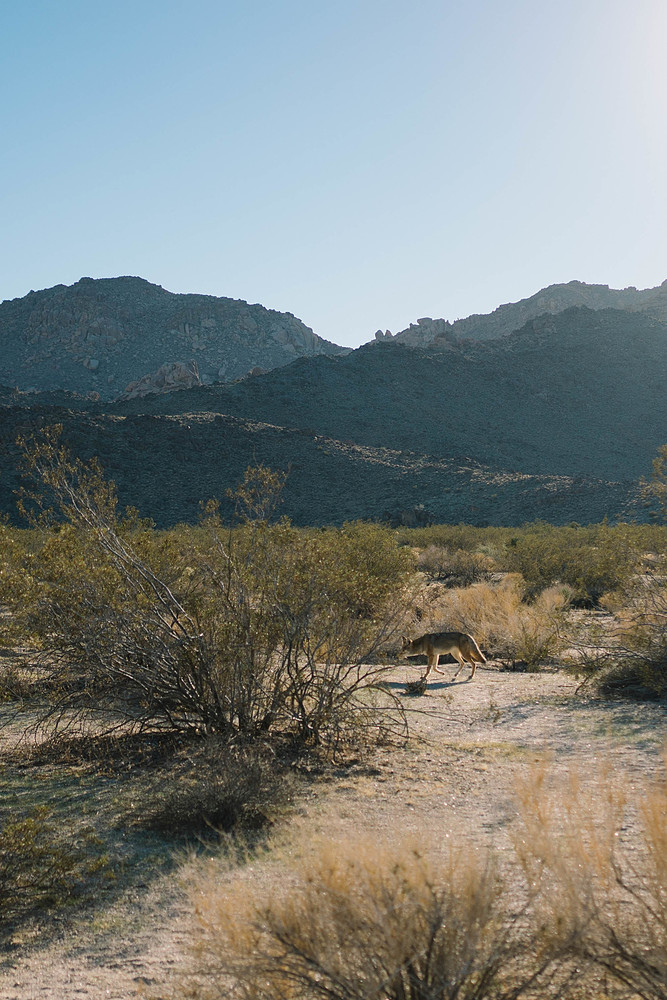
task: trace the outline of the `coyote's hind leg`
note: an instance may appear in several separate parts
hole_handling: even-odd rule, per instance
[[[452,654],[459,663],[459,667],[454,675],[453,680],[455,680],[462,668],[466,665],[466,661],[460,651],[454,652],[454,650]],[[474,672],[474,664],[473,666],[473,674]]]

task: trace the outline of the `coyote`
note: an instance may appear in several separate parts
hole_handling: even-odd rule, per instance
[[[455,680],[466,661],[470,663],[472,668],[470,679],[474,678],[477,662],[486,663],[486,658],[480,650],[474,638],[468,634],[460,632],[440,632],[438,633],[429,633],[412,640],[402,635],[402,647],[400,655],[400,659],[417,654],[426,654],[428,659],[428,669],[422,680],[426,680],[433,669],[442,674],[446,673],[438,667],[440,654],[450,654],[459,662],[460,666],[454,675]]]

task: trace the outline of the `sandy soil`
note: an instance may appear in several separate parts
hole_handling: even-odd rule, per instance
[[[667,707],[663,705],[603,702],[577,691],[577,682],[562,672],[527,674],[502,672],[490,666],[478,670],[475,680],[450,683],[447,676],[431,682],[424,697],[404,697],[413,737],[406,749],[382,748],[369,760],[341,767],[324,783],[315,783],[281,833],[282,842],[303,843],[303,838],[342,837],[363,832],[384,837],[414,834],[437,849],[452,837],[506,849],[514,816],[512,789],[536,762],[548,761],[551,769],[565,773],[578,768],[584,782],[593,781],[593,762],[605,762],[634,780],[658,773],[667,736]],[[96,998],[168,997],[185,952],[190,932],[190,907],[186,890],[189,869],[163,876],[148,886],[135,886],[129,894],[92,918],[70,922],[50,939],[16,948],[0,967],[0,997],[12,1000]],[[416,668],[398,667],[390,680],[396,691],[403,692],[405,679],[418,677]],[[261,863],[243,877],[263,877]],[[221,888],[234,873],[220,873]]]

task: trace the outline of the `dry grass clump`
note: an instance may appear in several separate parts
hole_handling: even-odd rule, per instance
[[[532,892],[540,894],[547,907],[546,918],[553,929],[571,942],[569,950],[573,958],[605,973],[635,996],[650,1000],[667,1000],[667,766],[656,781],[633,792],[629,783],[608,770],[596,776],[596,790],[584,789],[578,776],[571,775],[565,788],[549,782],[546,768],[536,771],[518,794],[524,833],[517,841],[517,852]]]
[[[407,682],[405,686],[405,693],[411,696],[420,696],[425,694],[427,689],[427,680],[423,677],[418,680]]]
[[[471,633],[490,655],[504,661],[512,668],[521,665],[532,667],[552,659],[565,647],[565,612],[572,594],[566,586],[556,585],[543,589],[529,604],[525,600],[524,580],[517,574],[508,574],[498,583],[477,583],[470,587],[448,591],[440,599],[438,609],[441,622],[446,622],[446,628]]]
[[[496,868],[470,851],[454,853],[438,868],[418,849],[405,843],[394,848],[372,841],[323,845],[277,893],[245,884],[212,892],[209,885],[201,886],[195,899],[199,930],[193,972],[184,995],[201,1000],[223,997],[250,1000],[317,1000],[476,1000],[519,997],[547,971],[553,956],[540,951],[533,934],[525,927],[522,913],[509,914],[503,898],[504,886]]]
[[[536,769],[516,794],[520,818],[515,838],[515,864],[502,876],[492,854],[453,850],[437,864],[411,842],[389,845],[374,839],[322,845],[298,856],[292,869],[270,872],[271,884],[244,881],[216,887],[205,877],[193,890],[197,924],[192,965],[181,994],[195,1000],[424,1000],[486,1000],[615,997],[619,1000],[667,1000],[667,774],[641,789],[609,772],[556,781],[548,764]]]

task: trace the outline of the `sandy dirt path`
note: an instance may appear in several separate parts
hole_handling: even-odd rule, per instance
[[[362,833],[386,837],[417,836],[436,848],[454,839],[507,849],[514,814],[513,787],[538,761],[564,774],[577,768],[584,783],[592,780],[593,763],[605,762],[632,781],[659,774],[667,733],[667,705],[605,702],[577,692],[577,681],[562,672],[531,674],[501,672],[490,666],[479,670],[474,680],[451,683],[445,676],[429,684],[426,696],[405,697],[413,738],[405,749],[381,748],[368,760],[340,768],[323,784],[314,784],[281,834],[282,843],[322,837],[341,838]],[[123,1000],[140,996],[171,997],[172,975],[180,968],[189,936],[190,904],[178,876],[171,873],[146,888],[134,888],[131,894],[90,919],[74,921],[49,941],[15,949],[0,968],[0,997],[4,1000],[66,1000],[79,998]],[[418,676],[415,668],[398,667],[389,680],[399,694],[406,679]],[[242,877],[263,877],[261,864]],[[235,875],[219,875],[223,892],[225,879]]]

